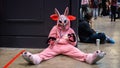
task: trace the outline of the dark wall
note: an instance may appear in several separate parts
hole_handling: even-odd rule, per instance
[[[54,13],[54,8],[56,8],[61,12],[59,13],[63,13],[65,8],[68,6],[70,10],[70,14],[75,15],[77,17],[78,17],[79,7],[79,0],[52,0],[52,2],[49,0],[0,0],[0,19],[0,47],[10,47],[27,48],[43,48],[47,47],[47,44],[45,43],[47,39],[47,37],[51,29],[56,23],[49,18],[50,15]],[[77,24],[78,20],[72,22],[72,27],[75,31],[77,34]]]

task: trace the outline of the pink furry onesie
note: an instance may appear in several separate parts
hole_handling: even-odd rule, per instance
[[[36,54],[32,54],[29,52],[24,52],[22,55],[24,59],[30,63],[37,64],[39,64],[41,61],[50,59],[56,56],[57,55],[62,54],[73,58],[77,60],[86,62],[90,64],[96,63],[98,61],[102,58],[104,57],[105,53],[99,50],[98,50],[93,53],[85,53],[81,51],[77,48],[75,46],[77,42],[74,30],[71,28],[70,27],[70,20],[75,20],[75,17],[71,15],[68,15],[69,12],[68,7],[65,10],[65,11],[63,15],[60,15],[60,14],[56,8],[55,9],[55,14],[54,14],[50,16],[53,20],[57,20],[57,25],[54,26],[51,30],[49,34],[47,42],[50,45],[47,48],[40,53]]]

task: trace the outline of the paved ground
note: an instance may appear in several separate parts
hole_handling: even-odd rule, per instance
[[[99,17],[95,22],[94,27],[97,31],[104,32],[111,37],[116,40],[116,43],[114,44],[104,44],[100,45],[100,49],[106,52],[107,54],[104,58],[97,63],[98,64],[91,65],[81,62],[78,61],[66,56],[60,55],[61,56],[56,56],[56,57],[47,61],[45,61],[38,65],[31,65],[27,64],[27,62],[23,60],[21,56],[14,61],[8,68],[120,68],[120,40],[120,19],[115,22],[110,22],[110,19],[107,17]],[[17,48],[0,48],[0,68],[1,68],[14,56],[22,50],[23,50],[23,49]],[[86,52],[95,52],[93,51],[97,50],[97,46],[94,44],[78,43],[78,48],[83,51]],[[33,53],[36,53],[41,51],[44,49],[25,49],[25,50],[29,51]]]

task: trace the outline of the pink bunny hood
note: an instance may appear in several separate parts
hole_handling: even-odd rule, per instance
[[[69,11],[68,6],[65,10],[64,14],[60,15],[59,11],[55,8],[55,14],[52,14],[50,17],[51,19],[57,21],[57,25],[58,29],[59,29],[62,30],[60,29],[68,30],[70,27],[70,22],[71,20],[75,20],[77,18],[75,16],[69,15],[68,16]]]

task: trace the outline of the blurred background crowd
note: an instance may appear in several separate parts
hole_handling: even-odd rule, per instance
[[[102,16],[100,17],[105,16],[109,16],[110,20],[113,21],[117,21],[115,20],[120,18],[120,0],[81,0],[80,16],[80,20],[84,19],[84,15],[88,12],[92,12],[90,13],[92,14],[94,19],[97,19],[98,16]]]

